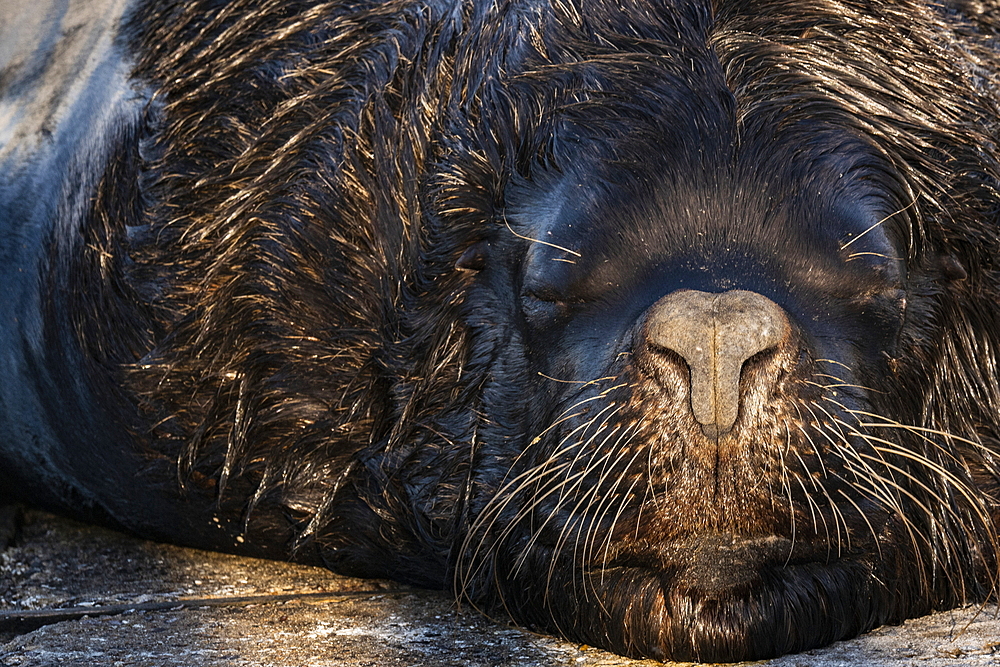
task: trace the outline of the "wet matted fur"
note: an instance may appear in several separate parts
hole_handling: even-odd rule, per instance
[[[6,117],[0,152],[0,252],[5,260],[0,343],[0,450],[6,495],[154,537],[205,548],[324,564],[340,572],[453,588],[461,600],[519,623],[634,656],[718,661],[760,658],[816,647],[887,623],[991,596],[996,591],[1000,476],[1000,327],[997,12],[980,4],[889,1],[433,2],[190,1],[125,3],[101,0],[125,18],[103,52],[109,66],[86,90],[103,102],[71,106],[73,73],[51,84],[68,48],[0,68],[0,101],[28,112]]]

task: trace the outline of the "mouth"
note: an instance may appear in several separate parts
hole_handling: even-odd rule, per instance
[[[988,515],[959,477],[921,453],[923,445],[903,436],[850,427],[854,403],[839,401],[844,416],[811,400],[786,403],[793,408],[761,416],[738,433],[707,444],[681,419],[644,394],[635,398],[640,386],[620,404],[637,406],[635,413],[588,419],[526,452],[516,474],[495,493],[475,523],[458,567],[461,595],[509,613],[520,624],[638,658],[706,662],[761,660],[815,648],[979,596],[973,584],[994,567],[976,546],[994,538]],[[934,487],[959,489],[953,495],[973,499],[963,511]],[[818,421],[813,406],[835,426]],[[815,420],[793,421],[802,411]]]
[[[628,655],[674,661],[727,662],[765,659],[829,644],[884,624],[903,621],[901,595],[889,587],[907,588],[913,582],[901,582],[886,573],[901,571],[898,563],[888,563],[900,554],[859,550],[845,551],[823,544],[803,544],[778,536],[747,538],[721,535],[704,535],[643,553],[622,553],[599,566],[568,574],[572,568],[551,568],[541,584],[522,582],[503,593],[505,607],[520,621],[545,630],[560,632],[577,641],[603,646]],[[540,596],[545,598],[544,612],[536,603]]]
[[[825,545],[796,544],[784,537],[740,539],[729,536],[704,536],[689,544],[672,545],[665,553],[667,566],[648,571],[653,576],[660,572],[662,619],[659,628],[651,628],[651,657],[704,661],[725,661],[766,658],[821,645],[862,632],[879,623],[876,601],[884,597],[875,585],[874,568],[878,565],[863,552],[839,553]]]

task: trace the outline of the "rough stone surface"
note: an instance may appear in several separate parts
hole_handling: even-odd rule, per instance
[[[54,665],[229,666],[410,666],[434,667],[567,666],[595,667],[654,665],[648,661],[631,661],[599,650],[539,636],[489,620],[475,612],[458,610],[447,596],[387,582],[338,577],[322,569],[236,557],[141,541],[108,530],[82,525],[37,512],[28,512],[20,539],[0,557],[0,665],[35,667]],[[1000,623],[995,606],[937,614],[819,650],[757,664],[778,667],[870,665],[944,667],[1000,666]],[[94,609],[96,615],[47,624],[32,630],[10,624],[11,611],[73,608]],[[185,602],[183,607],[99,615],[101,607]],[[205,607],[222,597],[254,597],[253,601]]]

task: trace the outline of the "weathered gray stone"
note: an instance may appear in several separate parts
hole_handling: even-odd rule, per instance
[[[322,569],[223,555],[142,541],[107,530],[78,524],[37,512],[29,512],[20,542],[0,555],[0,605],[1,623],[0,664],[21,667],[78,665],[179,666],[375,666],[416,665],[429,667],[572,666],[653,665],[648,661],[632,661],[594,649],[528,633],[490,620],[470,610],[460,610],[443,594],[404,587],[394,583],[338,577]],[[1000,624],[995,607],[937,614],[823,649],[759,664],[772,667],[885,665],[889,667],[1000,666]],[[98,614],[110,605],[149,605],[190,601],[181,608],[136,611],[58,622],[18,633],[11,630],[11,613],[20,610],[84,607]],[[253,599],[249,602],[203,606],[236,597]]]

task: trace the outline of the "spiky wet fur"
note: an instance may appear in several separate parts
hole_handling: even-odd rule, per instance
[[[516,2],[234,2],[149,2],[131,20],[137,79],[155,91],[141,127],[127,130],[103,179],[74,261],[54,260],[54,298],[52,319],[67,311],[95,384],[123,388],[115,409],[169,485],[182,485],[191,503],[217,504],[246,521],[247,540],[343,571],[445,587],[492,612],[507,609],[517,621],[632,655],[733,661],[800,650],[992,593],[995,584],[1000,392],[996,369],[1000,332],[996,64],[993,14],[914,2]],[[641,383],[626,365],[573,389],[540,386],[508,302],[483,284],[482,272],[454,268],[470,247],[520,249],[502,215],[521,184],[568,168],[564,142],[585,138],[622,165],[647,159],[620,141],[624,135],[658,137],[657,110],[676,102],[675,86],[699,87],[701,77],[725,80],[691,114],[731,113],[742,141],[802,122],[850,128],[893,169],[883,177],[904,214],[895,219],[913,279],[900,349],[872,394],[861,387],[864,370],[814,366],[796,376],[802,397],[787,416],[796,429],[775,434],[787,456],[766,464],[776,480],[771,521],[845,553],[851,538],[871,549],[836,572],[803,570],[786,588],[728,610],[680,596],[692,608],[671,608],[661,578],[614,565],[622,552],[641,560],[652,534],[641,515],[671,504],[664,481],[679,464],[641,438],[652,426],[633,413]],[[793,619],[787,611],[840,575],[846,583],[827,603],[836,611],[868,598],[872,605],[843,618],[812,611]],[[676,518],[658,526],[680,549],[698,549],[692,528]],[[846,482],[847,496],[830,499],[823,471]],[[965,280],[948,279],[949,261],[965,268]],[[591,402],[590,416],[556,423]],[[721,516],[707,522],[710,532],[726,527]]]

